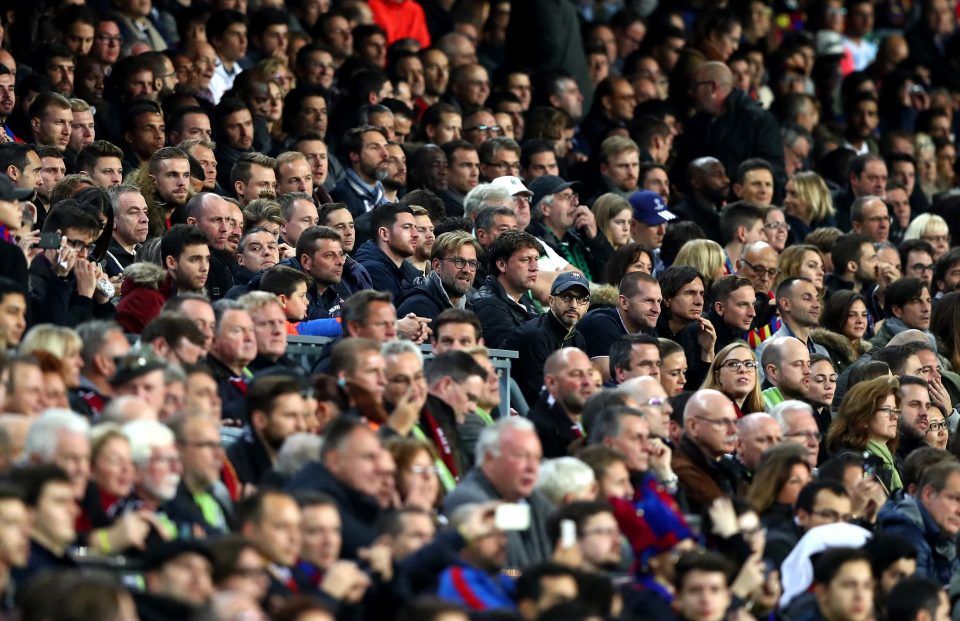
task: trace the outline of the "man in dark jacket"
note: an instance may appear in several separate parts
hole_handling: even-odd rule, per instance
[[[304,415],[306,407],[300,382],[291,376],[274,375],[262,377],[251,383],[246,396],[250,427],[244,431],[244,436],[228,449],[227,454],[241,482],[259,486],[262,476],[273,467],[279,450],[286,438],[292,434],[307,430]]]
[[[546,389],[527,416],[535,426],[542,446],[544,458],[555,458],[570,455],[569,445],[585,435],[579,422],[585,401],[596,391],[590,360],[582,350],[571,347],[556,350],[547,360],[544,366],[544,381]]]
[[[234,283],[231,269],[230,244],[229,237],[232,231],[231,214],[233,206],[222,197],[208,192],[203,192],[191,198],[185,206],[186,223],[197,226],[207,237],[211,253],[208,278],[206,284],[208,294],[212,300],[217,300],[225,296]]]
[[[0,174],[0,270],[3,275],[21,284],[27,282],[27,261],[23,252],[14,241],[12,233],[20,228],[23,212],[19,201],[29,198],[34,192],[29,189],[18,189],[11,179],[4,174]]]
[[[431,271],[425,282],[401,295],[397,312],[399,317],[412,313],[419,317],[433,319],[444,310],[455,307],[465,308],[468,295],[471,291],[478,265],[477,256],[480,250],[479,244],[474,236],[464,231],[451,231],[436,237],[431,254]]]
[[[537,311],[529,291],[535,284],[539,270],[538,261],[541,251],[541,244],[529,233],[511,230],[503,233],[491,244],[488,251],[490,275],[473,298],[474,309],[481,323],[484,341],[489,348],[501,348],[512,331],[535,316]]]
[[[331,196],[335,201],[344,203],[355,218],[386,203],[382,181],[389,176],[387,138],[383,130],[370,125],[364,125],[349,130],[344,137],[343,150],[351,167],[346,169],[346,175],[331,192]]]
[[[588,280],[598,280],[602,278],[604,267],[615,251],[604,234],[598,231],[595,215],[587,206],[578,204],[579,199],[575,191],[579,186],[579,182],[568,182],[557,176],[545,175],[534,180],[530,185],[533,196],[530,204],[535,220],[526,228],[530,233],[549,246],[586,276]]]
[[[56,234],[60,239],[59,247],[52,249],[45,249],[33,259],[29,271],[29,285],[33,324],[50,323],[63,326],[72,327],[91,319],[112,317],[115,313],[109,297],[103,294],[98,285],[98,280],[105,279],[96,263],[89,260],[88,256],[93,250],[100,228],[99,222],[75,204],[60,204],[48,214],[42,232]]]
[[[395,203],[388,203],[376,209],[372,217],[372,231],[376,234],[375,238],[366,242],[356,251],[355,258],[369,273],[374,289],[391,293],[395,299],[399,297],[402,291],[414,286],[418,278],[422,276],[421,272],[406,259],[414,254],[415,246],[419,239],[415,218],[412,209]]]
[[[955,498],[960,497],[960,463],[944,463],[928,468],[924,474],[916,496],[905,495],[898,500],[891,499],[878,513],[878,526],[883,532],[902,536],[910,540],[917,551],[917,574],[937,581],[942,585],[948,584],[960,565],[960,559],[957,554],[956,536],[960,528],[960,519],[957,515]]]
[[[381,510],[375,498],[382,478],[377,469],[378,455],[383,449],[376,434],[365,422],[351,416],[341,416],[334,419],[327,427],[319,461],[311,461],[294,475],[288,486],[289,491],[311,490],[324,492],[332,497],[336,503],[342,520],[342,558],[355,559],[360,548],[370,546],[378,535],[376,525],[380,518]]]
[[[543,385],[545,362],[552,353],[564,347],[573,347],[586,350],[586,343],[582,334],[576,330],[576,325],[583,316],[589,304],[589,286],[585,278],[577,272],[568,272],[558,275],[552,286],[548,312],[541,314],[520,326],[507,338],[505,348],[518,351],[522,363],[513,367],[513,376],[528,403],[535,403]]]
[[[704,156],[690,162],[685,171],[685,177],[688,193],[686,198],[670,208],[678,218],[698,224],[708,239],[720,242],[723,238],[719,214],[729,190],[730,182],[723,164],[716,157]]]
[[[771,164],[774,174],[776,197],[782,197],[786,181],[783,146],[779,126],[774,116],[757,105],[748,94],[733,88],[733,77],[729,68],[723,62],[706,62],[697,69],[694,75],[692,96],[698,113],[687,124],[678,150],[680,155],[676,166],[685,166],[694,159],[708,155],[718,158],[727,171],[735,171],[744,160],[752,158],[762,158]]]

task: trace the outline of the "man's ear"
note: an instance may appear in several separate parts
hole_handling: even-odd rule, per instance
[[[254,430],[258,430],[262,429],[266,427],[268,422],[267,415],[260,410],[254,410],[250,415],[251,424]]]
[[[858,262],[852,261],[847,262],[847,273],[851,274],[855,274],[858,270],[859,267]]]
[[[498,275],[505,270],[506,265],[506,261],[502,259],[497,259],[496,262],[496,266],[499,272],[495,275]]]
[[[438,259],[434,259],[432,260],[431,261],[431,271],[436,271],[439,269],[441,261]]]
[[[189,215],[186,219],[186,223],[190,225],[196,225],[199,223],[198,222],[197,218],[190,216]]]
[[[891,311],[894,317],[899,319],[901,318],[903,314],[903,310],[901,306],[891,306]]]
[[[11,164],[7,168],[6,173],[8,177],[15,182],[19,180],[20,176],[20,170],[15,166]]]
[[[735,237],[739,243],[745,242],[746,236],[746,232],[747,230],[745,226],[737,226],[735,233]]]
[[[741,184],[737,183],[733,183],[731,186],[732,190],[736,197],[741,198],[742,196],[742,188]]]
[[[31,120],[31,127],[34,132],[39,132],[41,123],[39,117],[33,117]],[[129,134],[125,132],[124,136],[126,139]]]
[[[609,168],[607,164],[605,163],[601,163],[600,168],[601,175],[605,175],[604,176],[608,174]]]
[[[164,262],[166,269],[171,270],[175,269],[177,266],[177,261],[172,255],[168,255],[164,258]]]
[[[237,197],[242,196],[245,188],[245,184],[241,181],[238,180],[234,182],[234,190]]]
[[[377,236],[378,240],[385,242],[389,240],[390,234],[390,229],[387,227],[379,227],[377,230]]]

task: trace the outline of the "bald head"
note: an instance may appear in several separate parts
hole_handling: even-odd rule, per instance
[[[664,438],[668,437],[670,417],[673,411],[667,400],[667,395],[658,379],[650,376],[642,376],[629,379],[619,385],[619,391],[627,394],[631,400],[635,402],[635,407],[643,412],[650,425],[650,431],[653,436]]]
[[[725,63],[715,61],[711,61],[703,64],[695,71],[695,81],[710,81],[715,83],[717,88],[728,93],[733,89],[733,76],[731,71]]]
[[[580,363],[585,358],[589,364],[589,359],[583,351],[574,347],[566,347],[555,351],[548,357],[544,365],[544,375],[555,375],[562,372],[571,365]]]
[[[703,389],[695,392],[693,396],[689,399],[684,409],[683,418],[685,426],[691,419],[699,417],[713,417],[728,411],[733,412],[732,403],[729,398],[719,391],[711,389]]]
[[[921,330],[915,329],[909,329],[895,335],[888,343],[888,346],[901,345],[918,342],[927,343],[929,342],[926,336]]]
[[[737,454],[741,462],[748,468],[752,470],[756,468],[764,452],[771,447],[781,443],[783,439],[781,426],[777,420],[768,414],[764,413],[750,413],[739,419],[737,427],[738,433]]]
[[[728,397],[716,390],[705,389],[695,392],[684,409],[684,435],[700,448],[706,456],[715,460],[735,450],[737,443],[737,418],[733,403]]]

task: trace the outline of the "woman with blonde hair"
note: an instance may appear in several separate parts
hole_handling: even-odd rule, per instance
[[[823,178],[817,172],[803,171],[795,174],[787,181],[785,198],[783,203],[787,222],[791,227],[792,238],[796,240],[804,240],[811,231],[822,226],[835,226],[835,213],[830,192]]]
[[[779,273],[773,287],[773,291],[785,280],[796,277],[803,277],[811,280],[822,295],[824,290],[825,263],[823,254],[816,246],[806,244],[788,246],[780,255],[778,261]]]
[[[597,230],[602,232],[615,250],[631,241],[630,232],[633,216],[633,211],[631,205],[625,198],[613,193],[607,193],[602,195],[593,202],[592,210],[596,218]]]
[[[847,391],[840,405],[839,411],[828,432],[826,446],[831,456],[848,451],[864,454],[867,466],[871,468],[888,493],[903,488],[900,471],[894,457],[899,440],[898,423],[902,412],[900,408],[899,380],[892,376],[884,376],[858,383]]]
[[[49,324],[37,324],[24,335],[19,348],[19,354],[27,354],[42,351],[50,353],[62,362],[64,373],[64,380],[68,388],[75,388],[79,386],[81,373],[84,365],[81,353],[83,342],[77,332],[71,328]]]
[[[703,276],[705,288],[708,292],[713,281],[723,275],[725,269],[723,248],[715,241],[704,239],[695,239],[687,242],[679,251],[672,265],[677,266],[689,266],[694,268]]]
[[[764,406],[758,372],[759,366],[755,353],[746,342],[737,340],[727,345],[717,353],[708,370],[707,377],[701,388],[718,390],[728,397],[734,405],[738,419],[746,413],[763,412]]]
[[[919,215],[908,226],[903,236],[904,241],[914,239],[920,239],[929,243],[934,248],[934,262],[950,250],[951,237],[948,224],[940,215],[926,213]]]

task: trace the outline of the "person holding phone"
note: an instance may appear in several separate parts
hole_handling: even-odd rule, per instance
[[[29,272],[32,323],[52,323],[63,326],[73,327],[91,319],[112,317],[116,312],[109,299],[98,287],[98,280],[107,280],[100,267],[89,259],[101,230],[101,223],[73,201],[63,201],[48,213],[41,232],[41,253],[32,260]],[[54,243],[53,235],[59,236],[59,244]]]
[[[0,174],[0,268],[3,274],[19,283],[26,283],[28,277],[27,260],[23,250],[14,241],[13,232],[20,229],[23,216],[23,210],[19,201],[26,199],[32,194],[31,190],[17,188],[14,182],[6,174]]]

